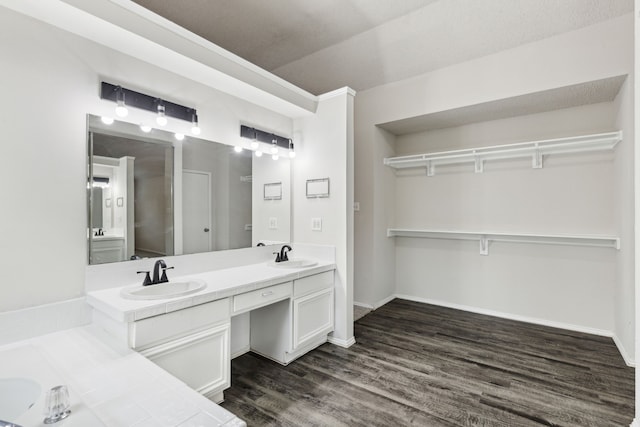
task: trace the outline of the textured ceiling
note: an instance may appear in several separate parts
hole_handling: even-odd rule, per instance
[[[314,0],[180,0],[134,0],[139,4],[228,50],[312,93],[319,94],[345,86],[361,90],[404,79],[450,65],[462,62],[607,20],[633,11],[633,0]]]

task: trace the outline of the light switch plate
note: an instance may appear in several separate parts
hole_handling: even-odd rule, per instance
[[[275,230],[278,228],[277,225],[277,218],[275,217],[270,217],[269,220],[268,228],[271,230]]]
[[[311,230],[314,231],[321,231],[322,229],[322,218],[312,218],[311,221]]]

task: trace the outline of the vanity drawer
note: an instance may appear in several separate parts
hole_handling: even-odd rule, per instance
[[[326,272],[298,279],[294,281],[294,296],[295,298],[334,286],[334,271],[332,270]]]
[[[237,314],[243,312],[258,308],[290,297],[292,293],[292,282],[287,282],[285,283],[271,286],[234,296],[233,299],[233,314]]]
[[[129,347],[139,350],[187,335],[212,326],[223,321],[229,321],[230,316],[229,297],[219,300],[156,316],[130,323],[129,338]]]

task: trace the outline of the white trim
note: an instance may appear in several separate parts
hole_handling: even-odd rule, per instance
[[[393,294],[375,303],[374,304],[373,309],[375,310],[388,303],[394,299],[398,297],[397,294]]]
[[[401,294],[396,294],[396,298],[440,306],[485,315],[534,324],[573,331],[612,338],[614,334],[610,331],[566,323],[531,317],[518,315],[486,309],[441,301]]]
[[[322,94],[318,96],[318,101],[322,101],[339,96],[346,94],[346,95],[355,96],[356,92],[352,89],[346,86],[323,94]]]
[[[234,359],[243,355],[251,351],[250,345],[245,345],[247,346],[244,346],[235,352],[230,355],[230,359]]]
[[[545,326],[572,331],[605,337],[612,338],[618,350],[626,365],[635,368],[635,360],[631,358],[619,338],[611,331],[567,323],[554,321],[526,316],[522,316],[508,313],[485,309],[442,301],[402,294],[396,294],[384,300],[384,304],[377,305],[376,309],[396,298],[423,303],[475,313],[485,315],[491,316]],[[640,427],[640,423],[638,423],[637,427]]]
[[[356,342],[355,337],[352,337],[346,340],[341,339],[333,337],[334,336],[329,336],[327,340],[330,343],[339,346],[339,347],[348,348],[355,344]]]
[[[373,310],[374,309],[373,305],[372,305],[365,303],[358,302],[354,301],[353,304],[355,306],[361,307]]]
[[[634,418],[634,419],[630,425],[630,427],[640,427],[640,420],[639,422],[637,418]]]
[[[611,336],[627,366],[636,368],[635,367],[635,360],[629,356],[629,354],[626,350],[622,343],[622,342],[617,336],[615,333],[612,333]]]

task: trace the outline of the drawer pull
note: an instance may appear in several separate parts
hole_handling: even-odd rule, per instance
[[[266,297],[271,295],[275,292],[271,291],[267,291],[269,292],[264,292],[262,293],[262,297]]]

